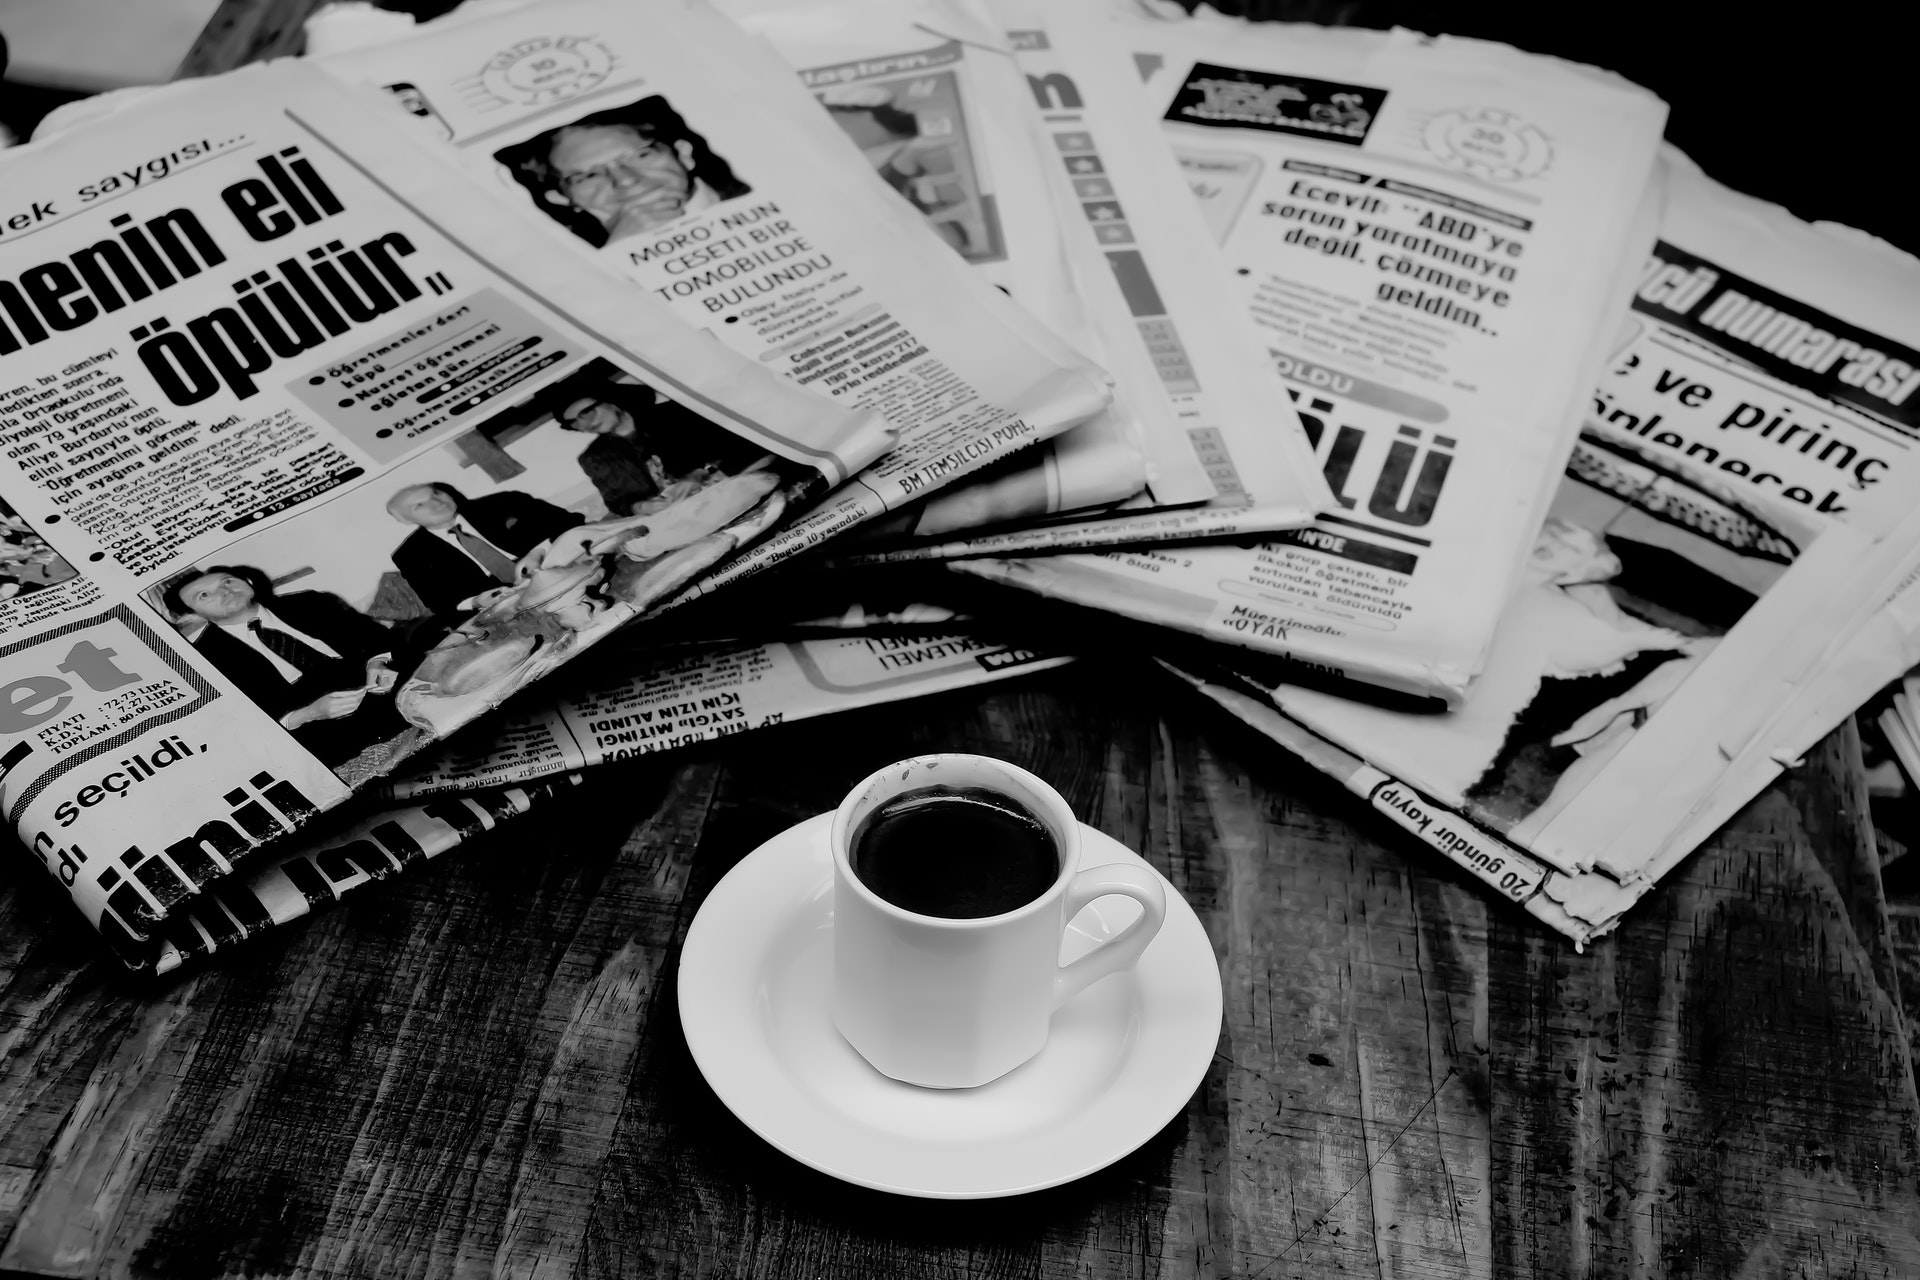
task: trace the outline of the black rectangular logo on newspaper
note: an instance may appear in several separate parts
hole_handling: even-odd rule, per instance
[[[1692,334],[1705,342],[1793,386],[1858,409],[1917,434],[1920,429],[1920,352],[1872,333],[1725,270],[1707,260],[1659,241],[1644,268],[1632,305],[1635,310]]]
[[[1363,143],[1387,95],[1384,90],[1196,62],[1165,116],[1166,120],[1217,127],[1263,129],[1358,146]]]

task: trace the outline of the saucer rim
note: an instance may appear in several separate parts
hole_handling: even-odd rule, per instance
[[[689,986],[700,981],[697,971],[707,932],[725,928],[709,911],[710,905],[727,897],[720,891],[736,874],[751,876],[750,864],[801,857],[829,838],[833,810],[787,827],[749,852],[712,887],[690,924],[676,966],[676,994],[684,1040],[695,1065],[722,1105],[758,1138],[799,1163],[838,1180],[877,1191],[923,1199],[974,1200],[1025,1194],[1076,1181],[1111,1165],[1140,1148],[1180,1114],[1203,1081],[1217,1049],[1224,1013],[1224,995],[1217,958],[1201,921],[1179,890],[1139,854],[1083,821],[1080,868],[1132,861],[1155,872],[1168,896],[1167,923],[1187,938],[1181,945],[1193,954],[1162,963],[1199,967],[1201,950],[1214,981],[1194,984],[1211,1002],[1214,1034],[1182,1070],[1158,1078],[1178,1082],[1154,1091],[1166,1099],[1166,1106],[1126,1113],[1151,1118],[1151,1124],[1125,1124],[1122,1138],[1102,1145],[1096,1153],[1027,1181],[990,1186],[928,1188],[908,1185],[837,1165],[829,1154],[782,1140],[737,1106],[728,1093],[738,1081],[738,1071],[710,1069],[708,1054],[721,1055],[724,1047],[707,1041],[704,1031],[689,1025],[689,1010],[703,1007],[689,996]],[[833,864],[830,849],[825,859],[823,882],[830,882]],[[688,955],[696,956],[695,974],[689,975]],[[694,1022],[712,1025],[713,1019],[694,1014]],[[711,945],[728,947],[722,932]],[[816,896],[817,888],[793,905]]]

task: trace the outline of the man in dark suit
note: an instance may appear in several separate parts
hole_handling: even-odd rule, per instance
[[[175,616],[195,614],[207,623],[193,640],[195,647],[243,693],[329,766],[337,765],[406,727],[392,706],[394,637],[380,623],[359,613],[333,594],[313,591],[276,595],[266,574],[250,566],[211,566],[174,581],[163,594],[163,603]]]
[[[445,484],[433,483],[405,487],[388,500],[387,509],[396,519],[417,527],[392,553],[392,561],[409,586],[436,615],[459,610],[472,596],[520,580],[519,562],[566,530],[585,522],[582,515],[512,490],[469,500]]]
[[[611,517],[624,517],[657,510],[724,475],[738,475],[766,456],[764,451],[721,429],[688,407],[663,397],[648,386],[574,378],[557,386],[547,405],[561,428],[595,437],[578,456],[579,467],[599,492]]]

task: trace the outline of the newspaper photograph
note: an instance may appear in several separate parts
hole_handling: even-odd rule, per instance
[[[901,197],[776,53],[706,6],[671,3],[641,8],[608,0],[568,0],[423,25],[413,37],[318,60],[342,81],[389,90],[419,135],[447,149],[500,198],[532,212],[551,238],[761,367],[836,402],[881,414],[895,431],[891,449],[852,484],[730,561],[716,582],[742,576],[935,491],[1099,414],[1111,401],[1109,376],[992,287],[950,247],[964,220],[943,238],[919,209]]]
[[[0,603],[0,800],[13,827],[118,949],[141,945],[176,907],[236,863],[670,597],[882,454],[893,434],[883,418],[802,389],[681,322],[671,310],[560,251],[392,121],[392,107],[294,62],[158,89],[127,110],[0,156],[26,211],[0,239],[0,495],[16,590]],[[627,455],[613,499],[607,470],[581,458],[604,424],[628,418],[673,423],[673,442]]]
[[[1480,41],[1294,25],[1093,15],[1065,7],[1048,13],[1054,43],[1119,44],[1107,61],[1143,68],[1166,144],[1187,160],[1246,321],[1283,376],[1337,505],[1312,526],[1256,546],[963,562],[960,570],[1235,644],[1290,656],[1315,671],[1457,703],[1484,661],[1495,623],[1569,454],[1589,395],[1625,306],[1624,263],[1640,261],[1658,215],[1650,187],[1665,105],[1627,83]]]

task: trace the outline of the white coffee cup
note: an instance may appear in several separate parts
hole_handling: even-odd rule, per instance
[[[835,812],[830,837],[835,862],[833,1021],[843,1036],[875,1069],[896,1080],[934,1088],[973,1087],[994,1080],[1035,1056],[1045,1044],[1053,1012],[1092,983],[1135,964],[1162,924],[1166,904],[1159,876],[1139,864],[1110,864],[1076,872],[1080,855],[1079,823],[1061,795],[1033,774],[1006,762],[977,755],[941,754],[903,760],[875,772],[853,789]],[[869,813],[904,793],[931,788],[981,788],[1010,798],[1044,822],[1059,852],[1059,870],[1050,886],[1036,898],[1004,914],[975,918],[948,918],[917,913],[888,902],[863,883],[851,865],[852,840]],[[1106,895],[1124,895],[1140,903],[1142,915],[1094,951],[1063,967],[1058,960],[1066,926],[1089,902]]]

